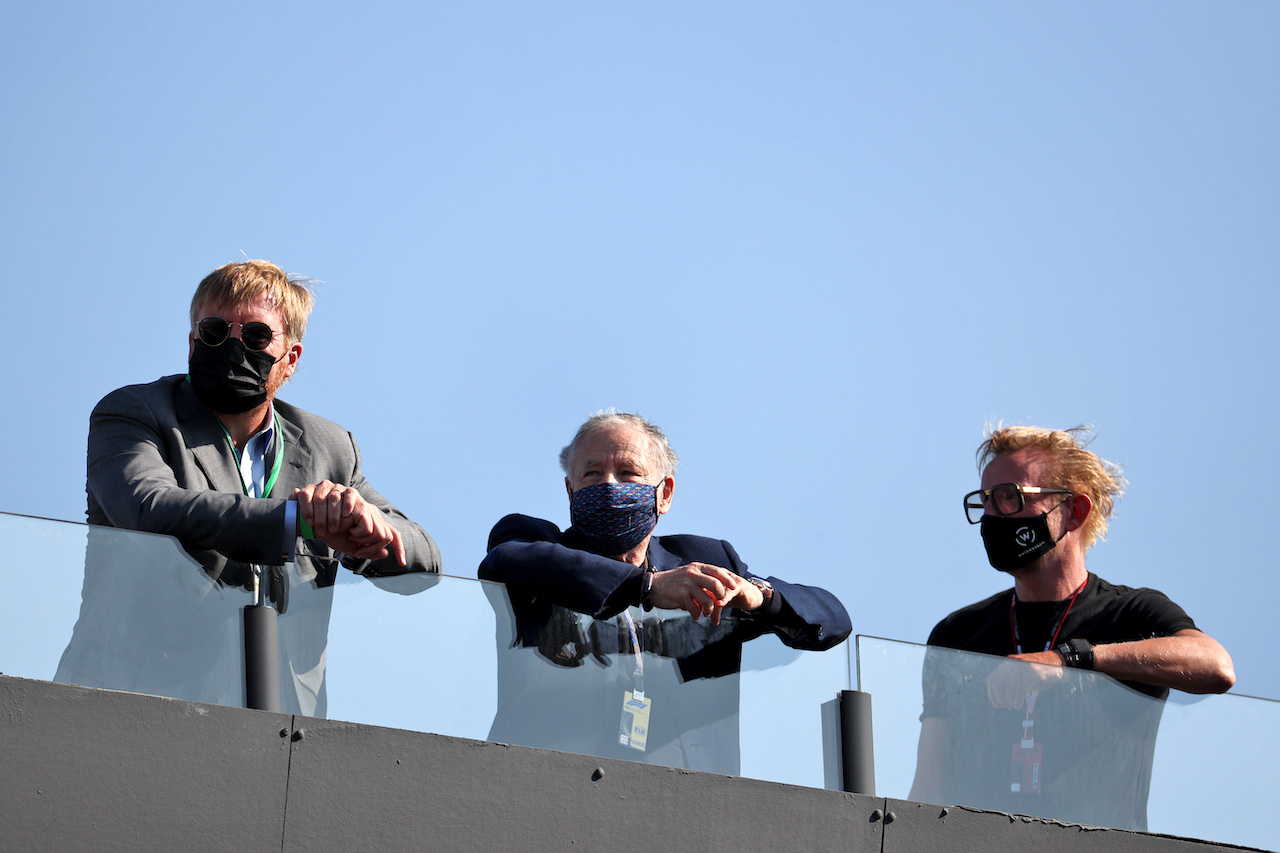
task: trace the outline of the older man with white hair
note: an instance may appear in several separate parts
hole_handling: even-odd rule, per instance
[[[562,532],[554,523],[521,515],[506,516],[494,527],[478,576],[506,584],[514,630],[503,648],[536,650],[537,655],[500,662],[499,709],[491,739],[731,773],[738,772],[737,680],[743,642],[771,632],[792,648],[823,651],[842,642],[852,630],[846,610],[829,591],[752,574],[727,541],[688,535],[654,536],[657,520],[671,508],[678,460],[661,429],[638,415],[604,412],[587,419],[560,457],[570,504],[570,527]],[[688,612],[689,616],[643,616],[653,609]]]

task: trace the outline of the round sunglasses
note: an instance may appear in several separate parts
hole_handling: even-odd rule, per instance
[[[197,335],[202,342],[208,346],[221,346],[229,337],[233,325],[240,325],[240,340],[247,349],[258,351],[265,350],[271,343],[275,336],[284,333],[274,331],[265,323],[254,321],[242,324],[229,322],[219,317],[207,317],[198,322],[196,328]]]

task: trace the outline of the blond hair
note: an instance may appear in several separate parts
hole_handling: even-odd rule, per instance
[[[285,327],[283,331],[289,344],[300,342],[304,335],[308,318],[314,304],[314,297],[310,289],[311,280],[300,276],[287,274],[277,265],[265,260],[249,260],[244,262],[228,264],[213,271],[201,281],[193,297],[190,310],[193,331],[200,317],[196,316],[204,304],[226,308],[237,307],[248,303],[263,295],[281,312]]]
[[[1105,539],[1108,523],[1116,501],[1123,497],[1126,481],[1119,466],[1086,449],[1095,436],[1089,426],[1079,426],[1063,431],[1031,426],[1004,426],[998,424],[987,427],[987,437],[975,453],[980,472],[998,456],[1030,448],[1041,449],[1049,457],[1052,482],[1036,484],[1045,487],[1068,489],[1074,493],[1088,496],[1094,507],[1082,529],[1084,549],[1088,551],[1097,541]]]

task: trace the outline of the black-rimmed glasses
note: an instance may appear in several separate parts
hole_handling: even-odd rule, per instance
[[[202,342],[208,346],[219,346],[229,338],[233,324],[241,327],[240,339],[247,349],[257,351],[265,350],[269,346],[276,335],[284,333],[274,331],[265,323],[254,321],[242,324],[231,323],[219,317],[207,317],[197,323],[197,335]]]
[[[1074,495],[1070,490],[1024,486],[1013,483],[1003,483],[984,490],[977,490],[964,495],[964,506],[967,519],[970,524],[976,524],[980,522],[989,502],[997,513],[1004,515],[1014,515],[1025,507],[1025,495],[1059,494]]]

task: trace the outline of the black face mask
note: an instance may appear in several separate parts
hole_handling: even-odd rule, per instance
[[[239,339],[229,338],[217,347],[210,347],[197,338],[189,362],[189,378],[197,400],[208,409],[221,414],[239,414],[249,411],[265,402],[268,398],[267,383],[272,367],[278,361],[265,352],[246,349]]]
[[[1010,518],[986,514],[980,520],[980,530],[990,564],[998,570],[1009,572],[1025,567],[1053,549],[1061,537],[1053,540],[1047,520],[1050,510],[1038,516]]]

